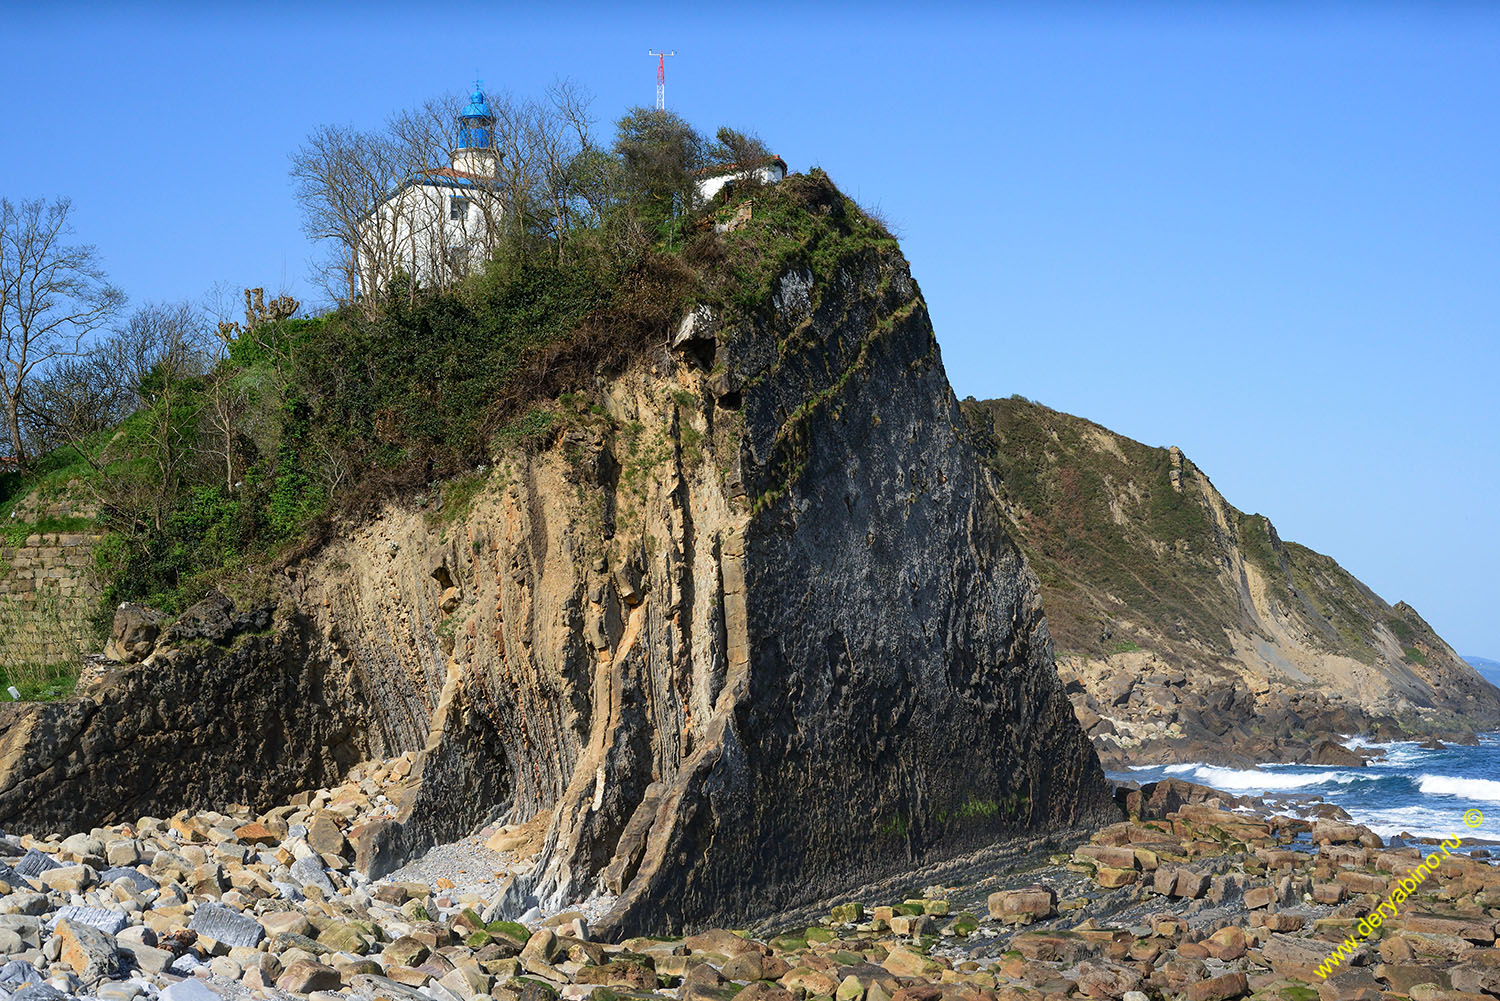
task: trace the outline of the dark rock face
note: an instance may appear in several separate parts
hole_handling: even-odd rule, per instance
[[[342,707],[360,705],[342,682],[329,680],[307,656],[305,642],[289,613],[272,632],[245,632],[271,623],[269,609],[241,616],[221,597],[197,605],[181,618],[187,623],[216,622],[212,640],[169,647],[164,639],[146,662],[116,666],[91,691],[59,703],[7,705],[0,714],[0,825],[29,829],[74,828],[236,802],[267,806],[316,782],[333,780],[364,755],[363,723]],[[140,639],[139,616],[133,614],[116,621],[128,635]],[[186,634],[182,621],[171,629]]]
[[[456,523],[401,508],[348,532],[290,575],[273,631],[259,634],[222,606],[187,616],[165,634],[183,649],[118,675],[126,689],[91,703],[46,708],[61,738],[42,751],[34,730],[1,778],[0,819],[54,817],[71,801],[77,821],[220,798],[256,802],[272,789],[315,786],[359,754],[418,752],[397,816],[351,830],[359,867],[378,876],[428,847],[497,819],[545,828],[534,869],[513,886],[518,906],[532,895],[553,906],[599,892],[609,907],[596,929],[604,936],[738,924],[1012,836],[1102,823],[1118,815],[1099,765],[1058,681],[1035,578],[999,523],[993,483],[971,448],[919,293],[893,244],[845,238],[867,223],[830,185],[806,182],[807,211],[819,214],[818,250],[773,271],[768,300],[756,311],[695,310],[694,335],[615,380],[596,410],[580,409],[553,450],[499,459],[496,474]],[[174,786],[161,763],[183,753],[196,763]],[[94,753],[74,752],[84,732],[111,735]],[[50,777],[41,781],[16,764],[24,757]],[[123,790],[95,799],[95,779]]]
[[[673,792],[676,832],[621,898],[615,916],[629,927],[676,926],[684,916],[729,921],[739,900],[780,908],[853,879],[881,877],[920,860],[987,843],[1006,831],[1100,819],[1109,811],[1100,771],[1057,680],[1035,580],[997,522],[988,483],[958,429],[963,422],[944,375],[929,320],[903,265],[873,256],[846,262],[824,288],[810,272],[791,272],[781,281],[774,327],[727,337],[728,392],[740,392],[746,419],[741,469],[754,512],[745,530],[746,665],[730,685],[734,700],[704,774],[680,777]],[[670,864],[681,853],[698,853],[711,843],[714,856],[691,868]],[[768,359],[768,344],[797,340],[801,349]]]

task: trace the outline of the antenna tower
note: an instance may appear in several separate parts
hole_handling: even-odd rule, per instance
[[[676,55],[675,51],[660,51],[648,49],[648,55],[657,56],[659,61],[658,65],[656,85],[656,111],[665,111],[665,57]]]

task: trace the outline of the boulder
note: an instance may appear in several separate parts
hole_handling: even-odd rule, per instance
[[[1246,935],[1240,927],[1230,926],[1216,932],[1202,943],[1204,947],[1213,958],[1223,961],[1232,961],[1244,955],[1246,951]]]
[[[338,991],[342,985],[341,976],[337,970],[314,960],[300,959],[290,964],[282,975],[276,980],[276,987],[280,990],[296,994],[308,994],[314,991]]]
[[[96,984],[114,976],[118,966],[118,951],[114,936],[90,925],[63,920],[58,925],[54,933],[55,940],[59,943],[59,958],[69,966],[85,984]]]
[[[1236,971],[1227,973],[1189,985],[1185,993],[1186,1001],[1226,1001],[1244,996],[1249,990],[1246,973]]]
[[[1139,972],[1129,967],[1114,964],[1084,962],[1079,964],[1077,975],[1078,990],[1086,997],[1119,999],[1128,991],[1133,991],[1141,985],[1143,978]]]
[[[1025,923],[1049,917],[1056,913],[1057,895],[1050,887],[1036,884],[1022,889],[1000,891],[990,894],[987,901],[989,915],[993,919],[1009,923]]]
[[[123,663],[135,663],[143,660],[151,654],[161,633],[162,624],[166,617],[163,613],[140,604],[126,603],[116,608],[110,637],[104,649],[105,656],[111,660]]]

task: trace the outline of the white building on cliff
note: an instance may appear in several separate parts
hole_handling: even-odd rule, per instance
[[[490,233],[498,235],[501,203],[498,193],[500,155],[494,140],[495,119],[481,86],[477,82],[468,104],[458,119],[457,144],[450,152],[450,166],[420,170],[400,181],[360,223],[357,267],[361,292],[367,294],[385,284],[401,270],[425,286],[442,285],[481,265],[490,246]]]
[[[700,204],[709,202],[726,187],[732,189],[735,182],[750,178],[767,185],[775,184],[785,179],[788,167],[782,157],[771,155],[759,161],[746,164],[727,164],[711,167],[699,172],[696,182],[697,194]]]

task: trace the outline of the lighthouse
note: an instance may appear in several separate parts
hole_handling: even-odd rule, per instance
[[[499,157],[494,141],[494,127],[496,119],[489,105],[480,81],[476,81],[474,90],[465,109],[458,119],[458,145],[451,153],[451,167],[456,172],[482,177],[493,177],[497,175]]]

